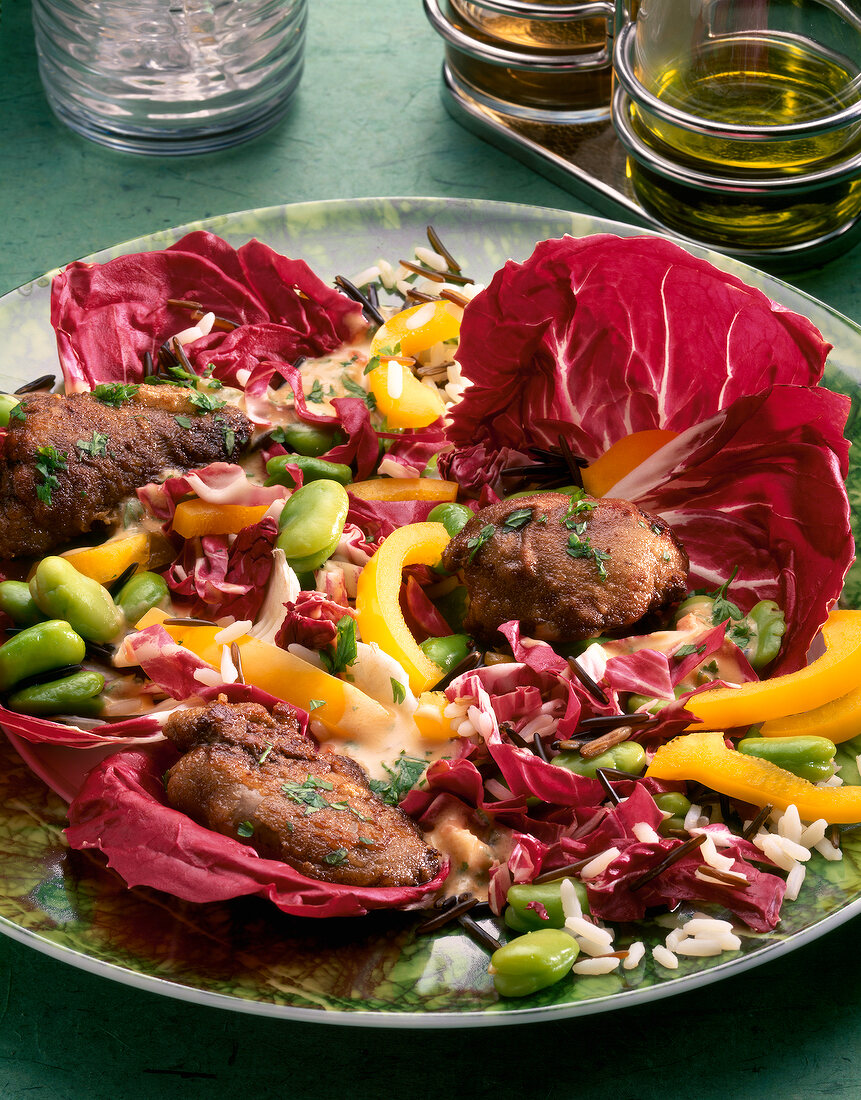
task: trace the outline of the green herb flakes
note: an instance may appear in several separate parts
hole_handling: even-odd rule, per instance
[[[399,705],[405,702],[406,696],[406,691],[404,685],[399,681],[393,677],[390,680],[394,705]]]
[[[347,862],[348,856],[348,850],[343,848],[339,848],[326,853],[323,857],[323,862],[331,866],[339,866]]]
[[[308,709],[309,713],[325,705],[326,701],[325,699],[310,699]]]
[[[529,523],[533,516],[532,508],[524,507],[516,509],[507,516],[502,525],[503,531],[514,531],[522,529]]]
[[[174,418],[176,423],[182,428],[188,431],[191,427],[191,421],[188,417],[181,415],[175,415]]]
[[[52,492],[60,483],[55,473],[67,470],[67,454],[58,452],[52,445],[37,448],[36,470],[41,479],[36,488],[37,497],[43,503],[50,506],[52,502]]]
[[[315,379],[310,391],[304,395],[307,402],[316,403],[324,403],[326,398],[324,392],[320,379]]]
[[[254,827],[252,823],[246,820],[239,823],[237,827],[237,835],[240,837],[247,838],[253,836],[254,832]]]
[[[384,780],[370,779],[370,788],[382,801],[392,805],[397,805],[402,799],[419,781],[423,775],[427,766],[427,761],[407,756],[402,752],[391,766],[382,765],[389,778]]]
[[[78,440],[75,445],[78,450],[92,457],[99,457],[107,454],[107,446],[109,442],[109,435],[93,430],[91,440]]]
[[[466,545],[471,551],[468,561],[472,561],[478,551],[493,535],[496,527],[492,524],[486,524],[480,531],[478,535],[468,539]]]
[[[360,384],[356,382],[345,373],[341,380],[345,392],[351,396],[358,398],[364,402],[370,411],[376,409],[376,397],[371,393],[366,391]]]
[[[111,384],[98,384],[93,391],[94,397],[101,403],[114,407],[118,407],[134,398],[140,389],[139,385],[115,383]]]

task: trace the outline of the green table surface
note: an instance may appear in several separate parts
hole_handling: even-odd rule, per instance
[[[109,982],[0,938],[0,1094],[4,1097],[99,1098],[231,1096],[344,1097],[423,1096],[627,1098],[688,1095],[710,1098],[856,1096],[861,1092],[861,961],[856,920],[784,958],[693,993],[625,1011],[550,1024],[455,1031],[373,1030],[288,1022],[200,1007]],[[82,254],[171,225],[237,210],[294,201],[383,195],[448,196],[511,201],[595,213],[585,203],[460,127],[445,111],[439,95],[442,46],[424,19],[420,0],[311,0],[306,69],[299,94],[283,123],[251,143],[205,157],[143,158],[106,151],[74,135],[53,119],[38,80],[28,0],[14,0],[3,7],[0,45],[0,294]],[[861,320],[861,249],[855,248],[825,267],[794,274],[789,280],[854,319]]]

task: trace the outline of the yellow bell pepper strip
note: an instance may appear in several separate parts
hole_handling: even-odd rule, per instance
[[[323,670],[276,646],[245,634],[237,640],[245,682],[256,686],[285,701],[312,713],[333,738],[372,744],[377,735],[392,726],[392,716],[383,706],[351,684],[329,674]],[[216,626],[193,626],[169,625],[164,627],[174,640],[216,668],[220,667],[223,646],[215,640],[220,628]]]
[[[348,493],[366,501],[386,501],[425,500],[437,503],[454,502],[459,488],[457,483],[433,478],[380,478],[359,482],[355,482],[347,486]]]
[[[440,342],[458,338],[462,311],[459,307],[445,301],[425,303],[410,307],[395,314],[378,329],[371,343],[370,352],[373,357],[390,348],[391,354],[414,356]]]
[[[425,385],[416,378],[409,366],[398,363],[397,368],[401,373],[399,392],[393,397],[389,384],[389,364],[385,361],[368,372],[369,389],[376,401],[376,407],[385,417],[387,426],[393,429],[426,427],[441,417],[445,411],[445,404],[438,390]]]
[[[450,740],[456,737],[456,732],[452,727],[451,719],[445,717],[443,712],[449,703],[443,691],[425,691],[418,697],[418,704],[413,716],[417,728],[422,737],[426,740],[436,742],[442,742]]]
[[[418,428],[428,426],[445,413],[444,400],[436,389],[423,385],[400,359],[412,357],[440,342],[458,337],[462,310],[451,303],[440,301],[411,307],[396,314],[377,330],[371,344],[371,357],[388,355],[368,373],[369,391],[374,395],[378,407],[390,428]],[[393,357],[395,361],[391,369],[401,375],[394,395],[390,392],[389,375],[389,361]]]
[[[244,528],[260,522],[267,509],[268,505],[248,506],[229,504],[214,504],[198,497],[179,503],[176,508],[172,525],[173,529],[184,538],[206,535],[237,534]]]
[[[825,738],[837,745],[861,735],[861,687],[857,687],[845,695],[813,709],[763,723],[759,732],[763,737],[779,737],[813,735]]]
[[[62,555],[81,573],[103,585],[107,585],[114,581],[132,564],[145,568],[150,560],[150,536],[146,531],[138,533],[109,541],[98,546],[68,551]]]
[[[792,804],[796,806],[803,821],[810,822],[822,818],[833,824],[855,823],[861,820],[861,786],[817,787],[768,761],[726,748],[722,732],[700,731],[680,735],[658,749],[646,772],[646,777],[665,780],[683,780],[699,782],[720,793],[760,807],[770,804],[782,811]]]
[[[666,430],[652,429],[633,433],[618,440],[601,456],[582,471],[583,486],[591,496],[601,497],[614,485],[664,445],[677,437],[678,433]]]
[[[845,695],[848,688],[861,681],[861,611],[832,611],[822,629],[826,652],[806,667],[794,673],[761,681],[746,683],[737,688],[717,688],[692,697],[684,706],[706,727],[724,729],[749,725],[810,711]]]
[[[402,526],[390,534],[363,569],[358,579],[356,605],[358,625],[363,641],[378,643],[382,649],[400,663],[409,676],[411,690],[417,696],[433,687],[444,676],[444,670],[426,657],[407,626],[399,604],[399,596],[404,566],[412,564],[437,565],[450,536],[441,523],[419,523]]]

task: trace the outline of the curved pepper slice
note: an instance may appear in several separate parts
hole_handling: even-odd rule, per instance
[[[145,568],[149,561],[151,550],[149,532],[138,532],[132,535],[110,540],[98,546],[68,551],[61,555],[73,565],[79,572],[104,585],[108,585],[115,580],[133,564]]]
[[[826,738],[837,745],[861,735],[861,687],[857,687],[848,693],[821,706],[807,711],[763,723],[759,732],[762,737],[789,737],[811,735]]]
[[[356,603],[357,619],[363,642],[377,642],[384,651],[397,660],[409,675],[411,689],[416,696],[432,687],[444,676],[444,670],[426,657],[408,627],[400,608],[399,597],[404,567],[411,564],[437,565],[450,537],[442,523],[427,523],[409,524],[397,529],[388,536],[361,572],[358,580]]]
[[[215,504],[200,498],[194,498],[177,504],[172,523],[173,530],[184,538],[206,535],[237,534],[245,528],[259,522],[267,510],[268,505]]]
[[[378,478],[349,484],[346,488],[350,494],[367,501],[389,501],[422,500],[444,503],[455,501],[459,487],[457,483],[433,478]]]
[[[705,726],[724,729],[748,725],[809,711],[844,695],[855,684],[861,681],[861,611],[832,611],[822,629],[826,653],[797,672],[763,681],[748,682],[737,688],[719,688],[701,693],[686,701],[685,706]]]
[[[436,389],[425,385],[416,378],[409,366],[398,363],[397,368],[400,372],[399,391],[394,396],[390,389],[388,362],[384,362],[370,371],[368,375],[369,389],[376,401],[376,406],[386,419],[387,426],[393,429],[426,427],[441,417],[445,411],[445,405],[442,397]]]
[[[614,485],[659,449],[676,437],[678,433],[662,429],[653,429],[636,432],[621,438],[594,462],[582,470],[582,478],[584,487],[591,496],[601,497]]]
[[[260,639],[245,635],[236,640],[241,658],[243,675],[246,682],[254,685],[287,702],[313,713],[315,719],[321,722],[331,736],[368,745],[385,736],[392,724],[392,717],[382,705],[351,684],[335,677],[294,655]],[[220,666],[223,647],[216,639],[220,629],[216,626],[170,625],[164,628],[176,641],[216,668]],[[160,619],[158,615],[146,617],[138,624],[140,628]]]
[[[370,349],[372,355],[376,355],[388,348],[394,354],[413,356],[437,343],[458,338],[460,330],[460,320],[463,310],[451,303],[441,301],[421,304],[400,311],[387,320],[375,333]]]
[[[720,793],[760,807],[771,804],[782,811],[792,804],[796,806],[803,821],[810,822],[822,818],[831,824],[855,823],[861,820],[861,786],[819,787],[767,761],[726,748],[722,732],[700,731],[683,734],[659,748],[645,773],[647,777],[665,780],[685,780],[699,782]]]

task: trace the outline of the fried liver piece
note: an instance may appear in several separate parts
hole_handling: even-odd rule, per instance
[[[163,731],[184,755],[167,773],[167,796],[171,805],[206,827],[252,846],[263,857],[283,861],[311,879],[356,886],[414,886],[431,881],[440,869],[440,853],[426,844],[418,827],[400,810],[382,802],[370,789],[365,771],[350,757],[318,749],[301,732],[290,708],[279,704],[271,712],[255,703],[230,704],[220,701],[176,713],[168,719]]]
[[[463,628],[480,637],[492,641],[500,624],[519,619],[524,635],[551,642],[571,642],[630,628],[645,616],[671,606],[684,596],[689,565],[687,555],[665,522],[620,499],[583,497],[579,503],[564,493],[540,493],[497,503],[479,511],[447,545],[442,562],[449,572],[462,572],[471,603]]]
[[[21,398],[23,418],[12,416],[0,453],[0,558],[41,555],[111,521],[115,507],[137,488],[158,477],[164,469],[189,470],[219,460],[236,460],[250,438],[251,424],[238,407],[227,405],[213,412],[202,412],[189,401],[186,391],[172,386],[139,386],[131,398],[114,407],[85,392],[67,395],[35,393]]]

